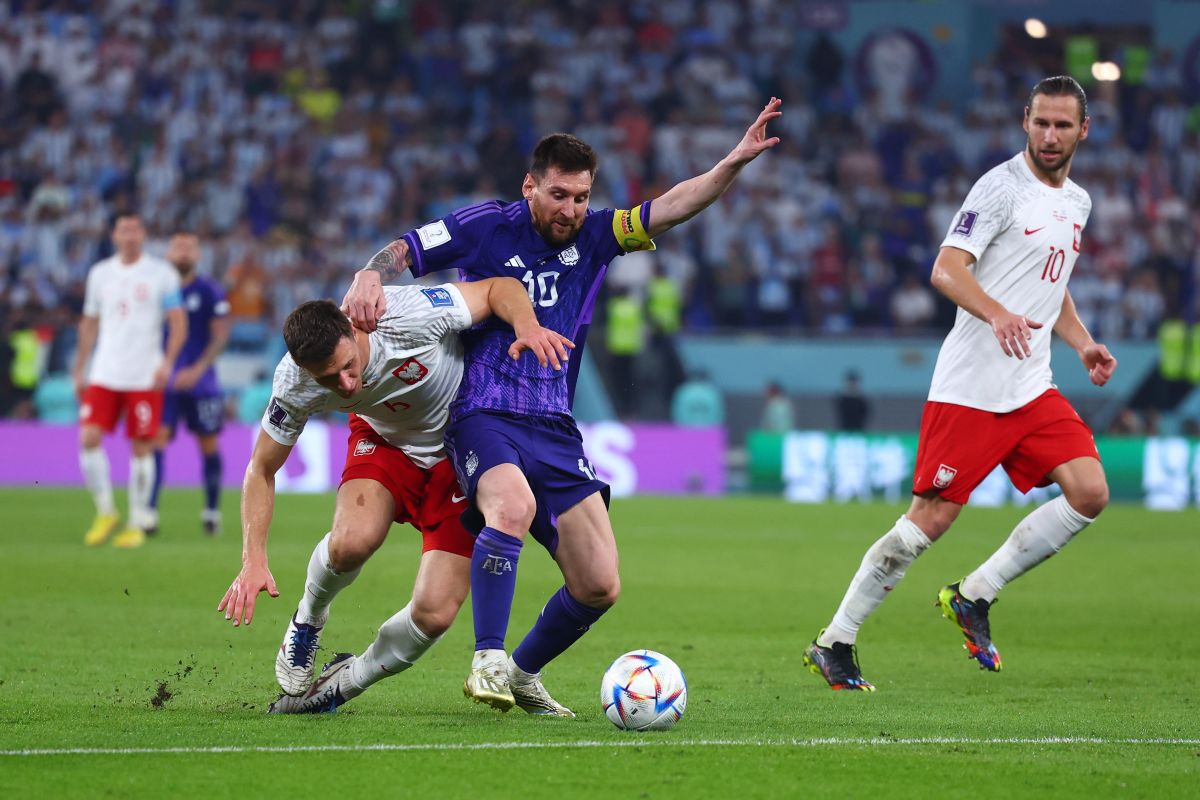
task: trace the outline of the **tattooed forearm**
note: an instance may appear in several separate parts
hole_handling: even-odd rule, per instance
[[[375,254],[363,269],[378,272],[383,283],[396,280],[408,265],[408,244],[401,239],[397,239]]]

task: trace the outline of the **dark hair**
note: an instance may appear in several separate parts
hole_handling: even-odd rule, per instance
[[[598,164],[596,153],[589,145],[573,135],[564,133],[555,133],[543,137],[535,147],[529,172],[539,181],[551,167],[566,173],[573,173],[587,171],[594,177]]]
[[[122,209],[124,210],[119,210],[113,215],[111,228],[112,226],[113,230],[122,219],[130,218],[142,222],[140,213],[136,211],[128,209]]]
[[[1060,75],[1042,79],[1033,88],[1029,96],[1026,107],[1026,115],[1032,107],[1035,96],[1039,94],[1050,96],[1060,96],[1071,95],[1075,97],[1078,102],[1080,113],[1080,122],[1087,118],[1087,98],[1084,90],[1074,78]]]
[[[289,353],[297,364],[303,367],[322,365],[330,359],[341,339],[353,336],[350,320],[331,300],[315,300],[302,303],[288,315],[283,328],[284,339]]]

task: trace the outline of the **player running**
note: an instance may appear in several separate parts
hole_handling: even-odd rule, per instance
[[[465,333],[466,370],[447,434],[447,444],[461,485],[482,519],[471,557],[471,588],[477,650],[463,691],[469,697],[504,711],[514,706],[560,716],[575,716],[548,694],[540,679],[542,668],[571,645],[615,603],[620,587],[616,544],[607,508],[609,491],[584,454],[581,435],[569,409],[578,357],[569,375],[505,358],[513,333],[491,322]],[[780,100],[771,99],[734,149],[707,173],[678,184],[659,198],[632,209],[588,211],[597,160],[592,148],[567,133],[547,136],[536,146],[519,203],[491,201],[463,208],[408,233],[384,249],[356,276],[345,305],[355,324],[371,327],[382,311],[381,281],[394,279],[406,265],[416,276],[456,267],[468,279],[511,274],[523,281],[543,323],[582,346],[606,266],[618,255],[654,248],[653,238],[704,210],[731,185],[744,166],[780,140],[766,137],[766,124],[779,116]],[[549,600],[532,629],[509,658],[504,648],[519,555],[532,524],[535,537],[550,549],[566,582]]]
[[[274,480],[311,415],[335,409],[350,412],[351,427],[346,462],[337,496],[332,530],[319,542],[310,559],[305,590],[290,622],[276,660],[276,676],[285,694],[270,709],[278,714],[331,711],[382,678],[405,670],[449,628],[469,589],[468,567],[473,541],[458,519],[466,504],[443,450],[443,431],[464,369],[458,333],[494,313],[517,331],[506,355],[515,360],[530,349],[541,363],[560,369],[571,342],[539,325],[523,286],[509,277],[470,284],[388,287],[386,314],[371,335],[352,328],[346,316],[330,301],[305,302],[290,314],[283,329],[288,352],[275,371],[273,393],[244,479],[242,499],[243,567],[217,607],[235,624],[252,622],[258,592],[279,595],[268,565],[266,547],[274,503]],[[356,578],[362,565],[383,542],[392,522],[409,522],[423,534],[423,552],[410,603],[382,626],[376,639],[359,658],[340,653],[313,686],[313,661],[333,598]]]
[[[1088,132],[1086,96],[1071,77],[1050,77],[1035,85],[1025,109],[1026,150],[988,172],[976,183],[950,227],[933,268],[931,283],[959,306],[956,323],[942,345],[922,419],[910,509],[867,552],[831,622],[804,651],[804,663],[836,689],[873,691],[875,687],[861,676],[855,646],[858,629],[904,575],[910,563],[951,527],[973,489],[1000,464],[1020,491],[1057,482],[1063,494],[1035,509],[1017,525],[1006,542],[980,568],[938,592],[937,606],[964,633],[967,652],[985,670],[1000,671],[1001,656],[991,639],[989,611],[1001,588],[1057,552],[1096,518],[1108,502],[1108,485],[1090,429],[1052,384],[1050,346],[1052,329],[1076,351],[1093,384],[1103,387],[1118,364],[1105,346],[1094,341],[1079,318],[1067,286],[1079,253],[1092,202],[1086,192],[1067,178],[1072,156]]]
[[[199,238],[195,233],[181,231],[173,234],[168,244],[167,259],[179,273],[183,306],[187,315],[187,337],[164,397],[162,421],[154,452],[155,478],[150,499],[149,534],[156,533],[158,524],[158,496],[164,477],[165,448],[173,438],[178,420],[182,417],[188,429],[196,438],[201,453],[205,504],[201,516],[202,529],[206,535],[216,535],[220,529],[221,514],[218,506],[221,487],[222,463],[219,448],[219,435],[223,425],[224,401],[214,366],[229,337],[228,303],[221,283],[195,274],[200,255]]]
[[[112,539],[116,547],[133,548],[145,543],[145,529],[152,524],[148,500],[155,480],[153,450],[162,412],[164,388],[186,336],[186,318],[181,306],[179,277],[167,262],[141,252],[146,232],[138,213],[124,212],[116,216],[111,237],[117,253],[91,267],[88,274],[73,373],[76,391],[80,399],[80,462],[86,486],[95,503],[96,515],[83,540],[91,547],[105,543],[120,523],[113,500],[108,457],[102,446],[103,434],[112,432],[123,413],[131,450],[127,526]],[[167,329],[165,348],[163,332],[165,322]]]

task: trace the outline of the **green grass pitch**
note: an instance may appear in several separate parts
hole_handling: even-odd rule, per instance
[[[92,512],[83,491],[0,490],[0,583],[4,598],[0,655],[0,789],[8,797],[311,797],[330,796],[658,798],[836,796],[927,797],[1195,797],[1200,788],[1200,515],[1114,507],[1058,556],[1005,590],[993,614],[993,633],[1006,661],[1002,674],[984,673],[965,657],[957,631],[933,607],[937,588],[964,575],[998,545],[1024,510],[967,508],[953,531],[922,558],[859,636],[861,663],[877,694],[835,693],[800,666],[801,649],[831,614],[862,554],[903,509],[891,505],[801,506],[769,498],[619,500],[612,511],[622,556],[623,593],[617,607],[545,673],[550,690],[580,715],[572,721],[503,714],[470,703],[460,694],[472,647],[470,611],[413,670],[381,683],[334,715],[279,718],[264,714],[276,691],[271,664],[312,547],[330,523],[331,496],[280,496],[270,554],[282,597],[262,600],[253,626],[234,630],[214,608],[239,566],[236,495],[226,495],[226,534],[213,541],[199,535],[198,492],[166,492],[161,536],[140,550],[86,549],[80,542]],[[618,654],[641,646],[661,650],[682,665],[689,682],[688,712],[674,731],[655,734],[622,734],[605,721],[597,697],[602,670]],[[411,528],[396,526],[389,541],[335,605],[323,645],[360,653],[382,621],[408,601],[419,547]],[[509,644],[514,647],[560,581],[546,553],[532,544],[522,557]]]

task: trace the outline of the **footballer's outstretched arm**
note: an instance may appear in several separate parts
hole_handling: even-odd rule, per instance
[[[778,137],[766,138],[767,123],[781,116],[781,99],[772,97],[736,147],[708,172],[679,183],[651,203],[647,231],[652,238],[694,216],[712,203],[728,189],[744,166],[780,141]]]
[[[383,283],[395,281],[412,263],[408,244],[400,237],[390,243],[374,255],[365,267],[356,273],[352,283],[343,300],[342,309],[356,326],[367,332],[373,331],[379,318],[386,314],[386,300],[382,288]]]
[[[244,622],[248,626],[253,618],[258,594],[266,589],[272,598],[279,595],[275,580],[268,567],[267,545],[275,498],[275,475],[283,466],[292,450],[291,446],[278,443],[264,431],[260,429],[243,481],[241,508],[243,535],[242,568],[222,599],[217,610],[225,612],[225,619],[232,620],[235,627]]]
[[[526,287],[518,280],[508,277],[502,277],[454,284],[463,295],[475,324],[493,314],[514,328],[516,339],[507,352],[515,361],[525,349],[533,352],[542,367],[549,365],[559,371],[568,358],[567,350],[575,348],[573,342],[555,331],[544,328],[539,324]]]
[[[1028,343],[1032,336],[1031,329],[1041,328],[1042,324],[1010,311],[984,291],[969,269],[976,259],[970,252],[951,246],[943,246],[940,250],[934,264],[931,276],[931,285],[961,308],[990,325],[1005,355],[1024,359],[1032,354]]]
[[[1060,313],[1053,330],[1068,344],[1074,349],[1088,373],[1092,383],[1097,386],[1105,386],[1117,367],[1117,360],[1104,344],[1095,342],[1079,315],[1069,290],[1065,294]]]

